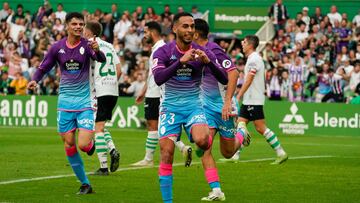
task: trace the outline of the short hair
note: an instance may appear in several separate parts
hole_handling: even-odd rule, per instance
[[[258,46],[259,44],[259,38],[255,35],[248,35],[244,38],[247,39],[247,42],[252,45],[255,50]]]
[[[146,28],[147,26],[149,30],[153,30],[156,31],[160,36],[161,32],[161,28],[160,24],[154,21],[149,21],[151,22],[148,22],[145,24]]]
[[[72,18],[76,18],[80,19],[84,21],[84,17],[81,13],[77,12],[69,12],[71,13],[67,13],[65,19],[65,23],[69,23],[70,22]]]
[[[173,23],[172,28],[173,26],[173,25],[177,23],[181,17],[190,16],[188,17],[193,17],[190,13],[186,12],[182,12],[184,13],[179,13],[174,16],[173,19]]]
[[[102,29],[103,29],[101,24],[99,22],[95,21],[88,21],[85,26],[85,28],[90,30],[94,35],[99,37],[102,33]]]
[[[196,19],[194,20],[195,22],[195,31],[199,33],[199,35],[202,39],[206,39],[208,38],[209,30],[209,26],[207,22],[205,20],[201,19]]]

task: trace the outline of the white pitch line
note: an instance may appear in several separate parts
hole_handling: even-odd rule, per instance
[[[360,147],[360,145],[343,144],[325,144],[321,143],[323,144],[313,143],[292,143],[286,142],[286,145],[296,145],[311,146],[332,146],[347,147]]]
[[[38,181],[42,180],[57,179],[61,178],[72,177],[76,175],[74,174],[69,174],[65,175],[47,176],[42,177],[30,178],[20,179],[5,181],[0,182],[0,185],[5,185],[17,183],[26,182]],[[307,156],[289,157],[290,160],[308,159],[325,158],[331,158],[336,156],[328,155],[319,155],[317,156]],[[118,169],[117,172],[121,171],[125,171],[138,170],[143,169],[158,168],[158,166],[153,166],[149,167],[127,167]],[[238,161],[238,163],[239,163],[260,162],[274,160],[274,158],[263,158],[259,159],[243,160]],[[173,166],[182,166],[185,164],[183,163],[174,163]],[[192,165],[196,165],[201,164],[201,162],[192,162]],[[86,174],[90,175],[94,174],[94,172],[89,172]],[[217,162],[217,164],[223,163],[227,163],[225,162]]]

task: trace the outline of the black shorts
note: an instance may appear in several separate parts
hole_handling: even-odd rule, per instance
[[[95,122],[99,122],[104,121],[111,120],[112,116],[112,112],[117,102],[118,96],[102,96],[97,98],[97,109],[96,118]]]
[[[159,112],[160,98],[145,98],[144,107],[145,115],[145,119],[148,120],[158,120],[159,114]]]
[[[260,120],[265,118],[263,110],[263,105],[242,105],[240,109],[240,117],[244,118],[250,120],[248,121]]]

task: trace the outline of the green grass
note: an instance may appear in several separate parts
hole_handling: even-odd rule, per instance
[[[292,159],[282,165],[276,166],[270,165],[271,160],[256,160],[265,158],[274,158],[275,154],[265,141],[263,137],[255,135],[250,146],[242,152],[241,157],[243,161],[255,160],[251,162],[227,163],[217,163],[221,180],[222,190],[226,193],[227,202],[360,202],[360,137],[340,136],[279,136],[280,141]],[[67,162],[61,141],[55,129],[0,128],[0,202],[124,202],[128,203],[137,202],[162,202],[159,189],[157,168],[144,168],[133,170],[128,170],[130,164],[139,160],[144,156],[145,131],[117,130],[112,131],[113,138],[117,147],[121,152],[121,170],[106,177],[88,176],[97,194],[81,196],[75,195],[79,186],[75,177],[67,177],[14,183],[10,184],[1,184],[1,182],[21,179],[72,174],[71,168]],[[206,195],[210,190],[205,180],[203,170],[198,158],[194,158],[194,163],[189,169],[181,165],[174,167],[174,202],[199,202],[200,198]],[[82,153],[87,173],[94,171],[98,168],[98,161],[96,156],[89,157]],[[214,155],[217,160],[221,157],[217,138],[214,145]],[[181,153],[176,152],[175,163],[182,163]],[[304,156],[326,156],[305,159]],[[156,151],[156,164],[160,152]]]

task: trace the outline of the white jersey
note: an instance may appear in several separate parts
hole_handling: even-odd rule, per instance
[[[160,40],[154,44],[152,48],[152,52],[149,59],[149,68],[147,82],[147,88],[145,96],[147,98],[160,98],[160,87],[155,83],[154,78],[152,71],[153,65],[153,55],[158,48],[162,47],[166,43],[162,40]]]
[[[248,74],[250,74],[254,75],[254,78],[251,84],[247,90],[244,94],[243,99],[243,104],[246,105],[264,105],[265,99],[265,72],[264,63],[261,57],[257,52],[252,52],[248,57],[245,67],[244,71],[245,73],[245,79],[244,83],[246,82],[246,78]]]
[[[120,63],[119,57],[117,55],[113,45],[105,41],[104,41],[97,37],[96,40],[98,42],[100,50],[103,52],[106,57],[106,63],[100,63],[95,61],[91,71],[93,76],[95,92],[96,97],[105,96],[119,96],[118,84],[117,73],[116,65]]]

